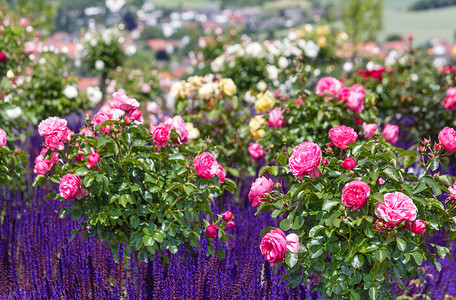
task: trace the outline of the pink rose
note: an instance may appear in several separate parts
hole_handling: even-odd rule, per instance
[[[45,136],[59,133],[60,132],[66,132],[68,129],[67,125],[67,121],[58,117],[50,117],[45,120],[41,121],[38,127],[39,134],[42,136]]]
[[[63,144],[57,136],[58,135],[52,134],[54,135],[49,135],[45,136],[45,144],[47,148],[51,149],[62,150],[64,149],[64,145]]]
[[[351,91],[352,90],[348,87],[342,87],[338,92],[338,98],[343,102],[347,102],[349,98]]]
[[[341,166],[347,170],[350,170],[356,167],[356,163],[357,164],[355,159],[351,158],[345,158],[344,162],[339,165]]]
[[[274,185],[273,181],[262,176],[258,178],[252,183],[251,188],[248,195],[249,200],[252,204],[253,207],[258,207],[261,203],[265,201],[264,197],[264,194],[268,193],[273,189]]]
[[[447,89],[447,96],[444,100],[443,104],[446,110],[448,111],[453,110],[456,106],[456,88],[452,88],[452,87]]]
[[[0,130],[0,147],[5,147],[7,145],[7,141],[6,137],[7,135],[5,131],[1,129]]]
[[[350,127],[344,126],[336,126],[329,130],[329,136],[331,140],[334,144],[336,146],[343,149],[347,149],[349,144],[356,141],[356,140],[358,136],[354,129]]]
[[[350,89],[354,92],[363,94],[365,97],[366,93],[365,90],[363,86],[358,84],[353,84],[355,85],[352,85]]]
[[[370,195],[370,187],[365,183],[359,180],[356,180],[346,184],[342,190],[342,203],[346,205],[350,209],[357,210],[366,205],[367,200]]]
[[[448,189],[450,193],[449,197],[454,200],[456,199],[456,181],[452,186],[448,187]]]
[[[162,123],[155,127],[152,133],[153,139],[157,147],[157,150],[160,151],[161,147],[166,146],[170,137],[171,129],[169,125]]]
[[[338,92],[342,87],[342,85],[340,81],[335,78],[331,77],[322,77],[318,82],[316,86],[316,92],[318,96],[320,96],[327,95],[326,99],[331,99],[333,95],[334,96],[337,96]]]
[[[382,134],[387,140],[389,142],[393,144],[394,144],[397,142],[399,131],[399,127],[396,125],[394,125],[386,124]]]
[[[48,148],[44,148],[43,150],[42,148],[40,155],[35,158],[35,162],[34,173],[38,175],[44,175],[53,167],[54,163],[58,161],[58,157],[59,157],[57,152],[53,152],[51,157],[50,160],[45,158],[46,153],[49,149]]]
[[[374,123],[368,124],[364,122],[362,125],[362,130],[363,128],[365,138],[370,138],[374,137],[375,131],[377,129],[377,125]]]
[[[84,134],[85,137],[93,137],[93,135],[92,131],[88,128],[84,128],[80,130],[79,133],[80,134]]]
[[[248,146],[248,151],[251,157],[254,161],[258,161],[266,155],[266,153],[262,148],[260,143],[250,143],[249,148]]]
[[[349,96],[347,103],[348,108],[352,111],[359,114],[360,113],[364,110],[364,100],[365,94],[358,92],[352,91]]]
[[[322,152],[320,147],[316,144],[312,142],[304,142],[294,148],[291,156],[289,160],[289,168],[292,174],[300,179],[307,175],[311,176],[312,178],[316,178],[319,174],[318,166],[321,162],[322,158]]]
[[[410,230],[415,234],[423,234],[425,231],[426,225],[424,221],[422,220],[417,220],[413,221],[410,227]]]
[[[218,226],[214,224],[211,224],[207,226],[205,232],[207,237],[210,238],[215,238],[217,236],[218,232]]]
[[[260,246],[261,251],[264,257],[271,263],[277,263],[285,260],[285,255],[287,251],[287,243],[285,234],[279,229],[274,229],[265,235],[262,240]]]
[[[211,153],[207,152],[203,152],[202,154],[194,158],[193,162],[194,168],[196,172],[201,178],[205,179],[209,179],[216,175],[220,177],[220,181],[223,183],[226,175],[224,170],[222,166],[217,162],[215,158]]]
[[[102,124],[109,120],[113,120],[113,115],[102,110],[99,110],[94,116],[93,121],[95,125]],[[112,126],[108,127],[102,127],[101,126],[100,131],[106,134],[108,134]]]
[[[411,222],[415,220],[417,215],[417,209],[413,202],[411,198],[404,194],[400,192],[395,192],[393,193],[388,193],[384,195],[384,203],[380,203],[380,202],[376,204],[375,213],[377,217],[383,220],[388,223],[397,224],[404,220]]]
[[[128,97],[125,93],[121,92],[117,92],[113,94],[112,107],[116,109],[120,109],[126,112],[130,112],[129,111],[139,107],[140,105],[138,101],[136,99]]]
[[[381,178],[378,178],[377,184],[379,185],[383,185],[385,182],[385,180]]]
[[[61,177],[59,189],[61,198],[62,197],[65,199],[69,200],[74,198],[80,194],[82,187],[81,181],[79,177],[71,173],[69,173]]]
[[[100,160],[100,155],[97,151],[96,153],[88,155],[88,163],[86,165],[89,169],[96,166],[96,165]]]
[[[230,211],[225,211],[222,215],[223,220],[227,222],[233,219],[234,216],[232,212]]]
[[[140,120],[143,115],[139,109],[132,109],[134,110],[130,110],[127,117],[125,118],[125,122],[128,123],[130,123],[134,121]]]
[[[446,150],[450,152],[456,152],[456,132],[453,128],[447,127],[446,127],[439,133],[438,138],[440,143],[442,147]]]
[[[189,133],[184,120],[183,120],[181,116],[175,116],[172,118],[170,118],[164,122],[169,125],[171,129],[175,129],[180,135],[180,137],[175,141],[177,144],[181,144],[181,145],[187,142],[188,142],[188,137]]]
[[[229,230],[235,227],[235,222],[233,221],[228,221],[226,224],[226,229]]]
[[[0,62],[4,62],[5,61],[7,56],[5,52],[0,52]]]
[[[284,127],[285,125],[285,120],[283,116],[283,112],[281,108],[273,108],[269,113],[269,118],[268,125],[275,128]]]

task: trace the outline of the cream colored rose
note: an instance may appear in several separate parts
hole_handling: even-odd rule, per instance
[[[228,96],[231,96],[235,94],[237,89],[235,84],[232,79],[228,78],[222,78],[218,83],[219,88],[223,93],[224,94]]]
[[[188,122],[189,123],[185,123],[188,131],[188,139],[191,140],[195,140],[199,138],[200,136],[200,132],[197,128],[196,129],[192,123]]]
[[[218,95],[219,92],[216,84],[212,82],[210,82],[203,85],[202,86],[198,91],[199,96],[203,99],[209,99],[213,97]]]
[[[263,93],[258,95],[257,100],[255,103],[255,108],[258,113],[261,113],[266,112],[271,109],[274,105],[275,101],[275,99],[273,95],[270,91],[267,91]]]
[[[171,95],[176,99],[184,99],[186,98],[188,94],[188,90],[187,85],[185,81],[181,81],[173,84],[170,90]]]
[[[251,136],[255,138],[259,138],[264,137],[265,133],[265,130],[260,128],[266,123],[266,120],[261,116],[256,116],[252,117],[249,124],[250,134]]]
[[[187,79],[187,83],[190,84],[190,88],[194,90],[198,90],[203,84],[204,80],[204,77],[198,76],[192,76]]]

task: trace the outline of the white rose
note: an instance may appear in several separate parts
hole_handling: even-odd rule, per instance
[[[72,99],[77,97],[78,95],[78,91],[76,87],[74,86],[67,86],[64,91],[63,94],[64,92],[65,97],[69,98],[67,99]]]
[[[97,60],[95,63],[95,69],[99,71],[103,70],[105,66],[105,63],[101,60]]]
[[[22,111],[20,107],[16,107],[11,109],[6,109],[5,111],[7,115],[10,119],[15,119],[21,115],[22,113]]]

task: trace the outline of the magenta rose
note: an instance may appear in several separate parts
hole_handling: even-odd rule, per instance
[[[226,229],[229,230],[235,227],[235,222],[233,221],[228,221],[226,224]]]
[[[395,144],[397,141],[399,133],[399,127],[396,125],[394,125],[386,124],[382,134],[387,140],[389,142],[393,144]]]
[[[358,136],[354,129],[350,127],[344,126],[338,126],[331,128],[329,131],[329,136],[334,145],[338,147],[343,149],[347,149],[349,144],[356,141],[356,140]]]
[[[222,166],[217,162],[215,157],[211,153],[207,152],[203,152],[202,154],[194,158],[193,162],[194,168],[196,172],[201,178],[205,179],[209,179],[216,175],[220,177],[220,180],[223,184],[226,175],[224,170]]]
[[[80,134],[84,134],[85,137],[93,137],[93,135],[92,131],[88,128],[84,128],[80,130],[79,133]]]
[[[70,200],[76,197],[80,194],[82,187],[81,181],[79,177],[71,173],[69,173],[61,177],[59,189],[61,198],[62,197],[65,199]]]
[[[417,209],[411,198],[404,194],[400,192],[396,192],[392,193],[388,193],[384,195],[384,203],[380,203],[380,202],[376,204],[375,213],[377,217],[383,220],[387,223],[391,223],[395,225],[399,223],[404,220],[409,222],[413,222],[417,216]]]
[[[316,92],[318,96],[320,96],[327,95],[326,99],[330,99],[334,96],[338,96],[338,92],[342,87],[342,85],[340,81],[335,78],[331,77],[322,77],[318,82],[316,86]]]
[[[352,85],[350,89],[354,92],[363,94],[365,97],[366,93],[365,90],[363,86],[358,84],[353,84],[355,85]]]
[[[5,61],[7,56],[5,52],[0,52],[0,62],[4,62]]]
[[[307,174],[313,178],[317,178],[320,172],[317,166],[321,163],[322,157],[322,152],[320,147],[316,144],[312,142],[306,142],[302,143],[294,148],[291,156],[289,160],[289,168],[292,174],[297,177],[301,179]]]
[[[157,126],[156,126],[152,132],[153,139],[157,147],[158,151],[160,151],[161,147],[166,146],[170,137],[171,129],[169,125],[162,123]]]
[[[425,221],[421,220],[416,220],[414,221],[413,221],[410,227],[410,229],[413,233],[418,234],[423,234],[425,231],[426,226]]]
[[[286,237],[282,230],[278,229],[274,229],[265,235],[262,240],[260,245],[260,249],[264,257],[271,263],[284,262],[287,249],[293,253],[299,252],[299,237],[295,234],[291,234]]]
[[[349,98],[351,91],[352,90],[348,87],[342,87],[338,92],[338,99],[342,101],[343,102],[347,102]]]
[[[6,136],[7,136],[6,132],[2,129],[0,129],[0,147],[5,147],[7,145],[7,141]]]
[[[447,127],[446,127],[439,133],[438,138],[440,143],[444,149],[450,152],[456,152],[456,132],[453,128]]]
[[[109,120],[113,120],[113,115],[102,110],[99,110],[94,116],[93,121],[95,125],[102,124]],[[108,127],[102,127],[101,126],[100,131],[106,134],[108,134],[112,126]]]
[[[88,155],[88,163],[86,165],[89,169],[96,166],[96,165],[100,160],[100,155],[97,151],[96,153]]]
[[[251,157],[254,161],[258,161],[266,155],[266,153],[262,148],[260,143],[250,143],[249,148],[248,146],[248,151]]]
[[[268,126],[276,128],[283,127],[285,126],[285,120],[283,116],[283,112],[281,108],[273,108],[269,113],[269,117]]]
[[[364,100],[365,94],[358,92],[352,91],[349,96],[347,103],[347,107],[352,111],[355,113],[361,113],[364,109]]]
[[[207,226],[205,232],[207,237],[210,238],[215,238],[217,236],[218,232],[218,226],[214,224],[211,224]]]
[[[53,152],[51,157],[50,160],[45,158],[46,153],[49,149],[48,148],[44,148],[43,150],[42,148],[40,155],[35,158],[35,166],[33,172],[38,175],[44,175],[53,167],[54,163],[58,161],[58,157],[59,157],[57,152]]]
[[[262,176],[258,178],[252,183],[251,188],[248,195],[249,200],[252,204],[253,207],[258,207],[261,203],[265,201],[264,197],[264,194],[268,193],[273,189],[274,185],[273,181]]]
[[[363,128],[365,138],[370,138],[374,137],[375,131],[377,128],[377,124],[374,123],[368,124],[364,122],[362,125],[362,130]]]
[[[45,136],[45,144],[47,148],[51,149],[62,150],[64,149],[64,145],[63,144],[57,136],[56,134],[51,134],[53,135],[49,135]]]
[[[180,136],[175,142],[178,144],[183,144],[187,142],[188,142],[188,137],[189,133],[184,120],[183,120],[181,116],[174,116],[174,117],[167,120],[164,122],[167,124],[172,128],[170,129],[175,129],[180,135]]]
[[[140,105],[138,101],[136,99],[128,97],[125,93],[121,92],[117,92],[113,94],[112,107],[112,108],[119,109],[123,110],[123,111],[128,113],[131,110],[138,108]]]
[[[342,203],[346,205],[350,209],[357,210],[366,205],[368,197],[370,196],[370,187],[365,183],[359,180],[356,180],[346,184],[342,190]]]
[[[223,220],[227,222],[233,219],[234,216],[232,212],[230,211],[225,211],[222,215]]]
[[[350,170],[356,167],[356,163],[357,164],[355,159],[351,158],[345,158],[343,163],[340,164],[340,166],[341,166],[347,170]]]
[[[133,109],[129,111],[128,115],[125,119],[126,124],[127,123],[131,123],[131,122],[140,120],[142,117],[143,116],[141,111],[138,109]]]
[[[456,88],[449,87],[447,91],[447,95],[443,103],[444,106],[447,111],[453,110],[456,106]]]
[[[68,128],[67,125],[67,121],[58,117],[50,117],[45,120],[41,121],[38,127],[39,134],[42,136],[52,135],[53,134],[57,134],[60,132],[67,132]]]

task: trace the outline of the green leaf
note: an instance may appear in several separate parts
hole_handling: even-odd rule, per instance
[[[439,166],[439,162],[438,159],[432,159],[430,162],[430,166],[432,171],[433,171],[437,170]]]
[[[277,165],[279,164],[283,166],[286,165],[287,161],[287,156],[283,153],[281,154],[276,158],[275,163]]]
[[[88,174],[89,173],[88,169],[87,169],[84,167],[77,169],[74,174],[76,176],[84,176]]]
[[[353,267],[357,269],[361,268],[364,262],[364,260],[363,256],[355,255],[351,263]]]
[[[35,179],[32,185],[34,187],[36,187],[38,184],[41,188],[43,186],[46,181],[46,177],[43,175],[38,175]]]
[[[378,288],[376,287],[371,287],[369,290],[369,296],[371,300],[375,300],[377,298],[378,294]]]
[[[269,173],[270,174],[274,176],[277,176],[278,174],[278,167],[276,166],[271,166],[268,171]]]
[[[185,156],[180,153],[176,153],[169,155],[169,158],[168,158],[171,162],[171,160],[186,161],[186,160]]]
[[[109,139],[106,138],[105,134],[99,134],[99,136],[97,140],[97,147],[101,147],[108,142],[109,142]]]
[[[439,181],[440,182],[444,184],[445,185],[450,186],[452,185],[452,181],[451,176],[447,175],[440,175],[438,179]]]
[[[186,194],[190,196],[194,191],[195,190],[193,186],[193,184],[186,183],[184,186],[184,190]]]
[[[323,206],[322,209],[323,211],[327,211],[331,209],[333,207],[339,204],[339,201],[331,200],[328,199],[323,202]]]
[[[152,236],[146,235],[143,238],[143,242],[145,246],[153,246],[155,242]]]
[[[361,298],[361,297],[354,289],[350,289],[350,300],[360,300]]]
[[[324,228],[324,226],[322,225],[318,225],[314,226],[314,227],[310,229],[309,233],[309,237],[312,237],[310,238],[314,237],[317,232]]]
[[[420,266],[423,262],[423,256],[418,252],[414,252],[410,253],[413,257],[417,265]]]
[[[291,220],[287,219],[283,219],[285,220],[282,220],[280,224],[280,228],[284,231],[289,231],[287,230],[291,229],[292,225],[293,225]]]
[[[416,161],[416,157],[412,156],[406,156],[404,159],[404,168],[406,169],[408,168]]]
[[[398,237],[396,241],[397,243],[398,249],[403,252],[404,252],[406,247],[406,243],[403,239],[399,238]]]
[[[378,249],[377,251],[376,249],[375,255],[375,259],[376,257],[377,261],[382,262],[383,262],[383,261],[386,257],[387,253],[385,249]]]
[[[71,217],[73,221],[77,221],[81,218],[82,214],[82,213],[80,209],[76,209],[72,211],[71,216]]]
[[[388,168],[384,170],[384,173],[390,178],[396,181],[400,181],[399,176],[399,174],[397,170],[392,168]]]
[[[267,170],[269,169],[269,166],[263,166],[259,171],[259,172],[258,176],[262,176],[266,171]]]
[[[292,253],[289,251],[287,251],[285,258],[285,263],[291,268],[296,265],[297,261],[298,263],[298,258],[297,253]]]

